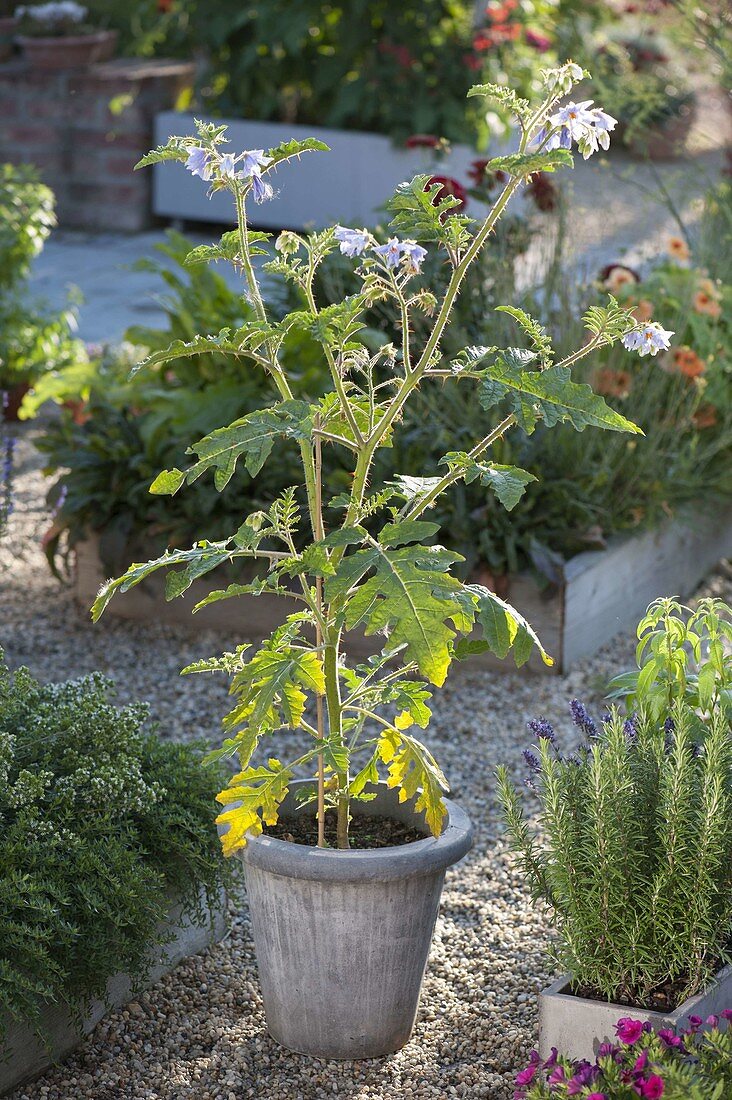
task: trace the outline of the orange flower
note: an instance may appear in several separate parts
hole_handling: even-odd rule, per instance
[[[716,319],[721,315],[721,306],[717,298],[700,289],[695,295],[693,301],[694,308],[697,313],[707,315]]]
[[[650,320],[653,314],[653,303],[646,299],[641,299],[634,307],[632,310],[632,315],[639,323],[644,323]]]
[[[719,289],[716,283],[712,279],[707,277],[700,280],[698,284],[698,289],[716,300],[719,300]]]
[[[683,238],[676,236],[671,236],[668,242],[668,254],[673,258],[679,261],[685,261],[689,259],[690,253],[688,246]]]
[[[616,292],[624,286],[636,283],[638,279],[634,272],[628,268],[622,265],[616,265],[611,267],[604,281],[604,287],[612,292]]]
[[[593,381],[593,385],[596,392],[602,395],[623,398],[627,397],[631,389],[631,376],[629,372],[622,370],[617,371],[610,368],[602,368],[596,372]]]
[[[717,422],[717,412],[715,406],[709,403],[706,403],[699,406],[697,410],[692,416],[692,422],[695,428],[701,430],[715,426]]]
[[[676,349],[672,352],[671,358],[674,370],[683,375],[689,379],[693,379],[700,376],[705,372],[706,366],[705,362],[688,346],[683,346]]]

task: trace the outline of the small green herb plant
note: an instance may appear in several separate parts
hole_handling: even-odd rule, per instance
[[[240,755],[241,769],[221,795],[224,850],[230,854],[276,818],[290,781],[302,767],[316,772],[308,795],[317,805],[320,845],[325,844],[325,807],[337,809],[336,844],[347,849],[351,800],[374,797],[369,787],[385,769],[387,784],[415,803],[436,836],[443,826],[446,777],[413,729],[429,725],[431,688],[443,685],[453,659],[487,649],[523,664],[535,646],[552,662],[523,616],[484,586],[463,583],[450,571],[460,556],[433,542],[439,526],[424,517],[442,493],[458,482],[482,479],[508,509],[520,499],[531,474],[491,460],[491,450],[515,424],[532,433],[539,420],[637,433],[637,428],[571,375],[571,365],[594,349],[622,338],[643,350],[667,346],[667,334],[655,326],[639,326],[615,301],[587,311],[585,345],[559,362],[541,325],[517,308],[503,307],[529,336],[532,349],[470,346],[447,358],[440,348],[460,288],[510,200],[530,175],[572,164],[572,140],[585,156],[608,143],[613,120],[597,109],[558,106],[584,72],[572,63],[545,73],[545,98],[533,105],[501,87],[480,86],[472,94],[496,98],[514,112],[521,134],[519,152],[488,162],[487,171],[505,173],[505,182],[489,213],[479,224],[455,210],[456,200],[423,175],[401,185],[389,203],[391,237],[381,244],[369,231],[337,227],[306,236],[283,231],[270,254],[267,234],[249,229],[250,203],[271,199],[273,172],[282,162],[325,147],[318,140],[291,141],[268,151],[223,152],[225,127],[199,123],[197,137],[174,138],[141,160],[141,165],[178,160],[215,190],[229,190],[235,203],[238,226],[216,245],[196,248],[191,259],[227,260],[243,273],[256,317],[241,327],[178,342],[149,356],[140,369],[208,351],[235,357],[244,371],[263,371],[273,386],[275,402],[213,432],[188,448],[194,459],[188,469],[165,469],[151,485],[152,493],[175,494],[210,472],[219,491],[226,490],[240,462],[255,476],[282,440],[297,441],[307,502],[304,516],[297,507],[295,485],[243,520],[228,539],[205,541],[132,567],[102,588],[91,613],[96,621],[116,592],[124,592],[159,570],[167,570],[166,593],[171,600],[218,566],[243,558],[268,562],[267,575],[208,594],[197,607],[233,597],[274,593],[297,607],[253,655],[249,647],[192,665],[186,672],[224,671],[237,703],[223,722],[229,737],[216,755]],[[447,377],[472,387],[486,414],[483,435],[467,450],[446,452],[436,470],[404,472],[383,485],[370,485],[375,456],[394,439],[409,401],[421,385],[439,387]],[[316,402],[298,397],[298,375],[283,368],[282,345],[292,331],[304,331],[317,341],[331,380],[329,390]],[[322,258],[338,247],[357,262],[361,288],[323,310],[317,303],[312,285]],[[255,264],[264,253],[268,275],[281,277],[299,288],[302,306],[275,322],[267,313]],[[401,340],[370,350],[362,339],[363,316],[379,300],[392,300],[401,318]],[[311,745],[293,761],[251,764],[261,740],[288,726],[311,735]],[[350,463],[349,489],[325,503],[323,467],[332,448]],[[438,250],[451,274],[439,296],[420,280],[421,264],[429,248]],[[357,629],[374,638],[379,652],[366,662],[348,663],[346,632]],[[413,317],[431,317],[426,336],[415,337]],[[509,409],[497,423],[488,416],[505,398]],[[338,519],[326,525],[324,504]]]
[[[10,672],[0,650],[0,829],[4,838],[0,855],[0,1039],[6,1016],[42,1027],[43,1004],[64,1002],[81,1015],[91,999],[104,996],[108,978],[121,970],[142,981],[150,967],[152,945],[162,942],[159,926],[175,896],[191,919],[199,923],[206,919],[202,901],[218,904],[221,888],[230,881],[230,865],[224,860],[209,823],[221,775],[200,767],[202,748],[161,741],[150,724],[146,705],[114,706],[112,684],[98,673],[65,683],[40,685],[25,668]]]
[[[553,954],[560,967],[571,974],[574,990],[617,1003],[668,1010],[702,990],[715,971],[732,960],[732,738],[730,734],[729,684],[732,664],[724,649],[732,634],[731,609],[717,600],[703,600],[688,621],[679,602],[668,599],[653,604],[639,626],[638,673],[616,679],[612,694],[625,697],[633,710],[627,718],[615,710],[598,724],[577,699],[569,705],[583,739],[578,752],[562,755],[553,727],[541,718],[528,723],[539,744],[523,754],[531,772],[526,781],[540,801],[538,819],[530,822],[506,768],[499,768],[498,779],[511,842],[533,896],[548,905],[558,936]],[[694,656],[698,663],[695,673],[689,666]]]

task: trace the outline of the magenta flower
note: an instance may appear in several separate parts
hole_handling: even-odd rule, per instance
[[[639,1095],[644,1100],[660,1100],[664,1092],[664,1083],[661,1077],[657,1075],[652,1075],[644,1081],[640,1081],[636,1083],[635,1087]]]
[[[633,1073],[642,1073],[646,1068],[648,1061],[648,1051],[643,1051],[636,1061],[633,1067]]]
[[[683,1040],[671,1029],[662,1029],[658,1031],[658,1036],[667,1047],[671,1049],[677,1049],[683,1047]]]
[[[531,1064],[516,1075],[515,1083],[518,1088],[523,1088],[529,1084],[530,1084],[536,1074],[537,1068],[536,1064]]]
[[[719,1022],[719,1016],[715,1014],[712,1014],[707,1017],[706,1021],[706,1025],[714,1029],[718,1028]]]
[[[702,1026],[703,1022],[702,1018],[697,1015],[691,1015],[688,1017],[689,1029],[690,1033],[693,1034]]]
[[[550,1055],[543,1064],[543,1069],[545,1070],[551,1068],[556,1065],[558,1057],[558,1051],[556,1047],[551,1047]]]
[[[556,1065],[547,1080],[547,1083],[550,1087],[554,1085],[564,1084],[566,1081],[566,1076],[564,1068],[560,1065]]]
[[[643,1022],[629,1018],[621,1018],[618,1022],[615,1028],[617,1034],[621,1042],[627,1045],[632,1045],[637,1042],[644,1030]]]
[[[593,1092],[587,1095],[586,1100],[607,1100],[607,1096],[603,1093],[597,1092]]]
[[[607,1042],[605,1042],[600,1045],[598,1049],[597,1056],[598,1060],[604,1057],[614,1057],[617,1051],[617,1045]]]
[[[722,1019],[726,1021],[732,1021],[732,1009],[724,1009],[721,1014]]]

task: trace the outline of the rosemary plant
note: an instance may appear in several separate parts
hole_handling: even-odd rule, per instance
[[[516,504],[532,474],[490,461],[490,450],[516,423],[531,433],[539,420],[631,432],[639,430],[585,386],[572,382],[571,365],[594,349],[622,338],[642,352],[667,346],[667,332],[638,324],[614,301],[586,313],[587,340],[576,352],[556,363],[550,340],[539,324],[517,308],[503,307],[529,335],[534,350],[472,346],[448,359],[441,354],[441,342],[462,284],[512,197],[533,173],[571,165],[573,140],[585,157],[607,143],[615,120],[587,104],[559,104],[585,72],[572,63],[545,73],[545,98],[533,105],[501,87],[479,86],[470,93],[497,98],[515,114],[521,138],[517,153],[488,162],[486,171],[505,173],[506,185],[480,224],[454,210],[458,202],[422,175],[400,185],[390,203],[392,238],[380,244],[370,232],[338,226],[304,236],[287,230],[275,240],[275,254],[268,253],[269,235],[250,229],[251,205],[273,197],[272,174],[283,163],[326,146],[317,140],[291,141],[268,151],[224,152],[225,127],[198,123],[196,137],[175,137],[140,161],[141,165],[178,160],[215,190],[231,192],[238,226],[216,245],[194,248],[188,262],[228,260],[242,273],[256,317],[239,328],[176,343],[149,356],[138,369],[157,369],[175,358],[210,352],[237,357],[245,370],[263,370],[273,385],[275,402],[213,432],[188,449],[196,458],[187,470],[165,470],[150,487],[153,493],[173,494],[211,470],[217,490],[224,491],[240,461],[256,476],[276,445],[296,441],[307,495],[307,515],[300,516],[293,486],[265,509],[247,516],[230,538],[169,552],[153,561],[138,563],[102,588],[92,610],[96,621],[115,592],[128,590],[158,570],[167,570],[166,597],[175,598],[215,567],[244,558],[267,563],[266,575],[210,593],[197,607],[226,598],[274,593],[298,607],[252,656],[248,647],[191,666],[185,672],[225,671],[237,703],[223,722],[229,736],[216,755],[240,755],[241,769],[218,799],[225,805],[223,848],[230,854],[276,818],[292,777],[305,766],[316,773],[308,796],[317,806],[320,845],[325,844],[325,808],[337,808],[336,844],[347,849],[350,802],[369,797],[383,767],[387,783],[416,804],[436,836],[442,829],[446,781],[436,761],[412,731],[430,721],[431,686],[442,686],[452,660],[488,648],[503,658],[512,648],[517,664],[527,661],[533,647],[550,663],[535,633],[519,612],[482,586],[462,583],[449,571],[459,556],[432,542],[439,526],[424,517],[439,496],[460,480],[482,479],[508,509]],[[473,387],[485,412],[501,409],[470,450],[445,454],[439,471],[407,473],[380,487],[369,486],[375,454],[389,445],[412,395],[420,385],[437,386],[448,376]],[[319,346],[333,382],[330,391],[314,402],[298,388],[299,377],[282,366],[282,343],[292,331],[306,332]],[[356,292],[322,310],[313,286],[320,261],[337,248],[354,259]],[[251,765],[261,739],[287,726],[310,734],[309,747],[293,761]],[[256,265],[264,253],[266,271],[295,285],[303,305],[277,321],[268,315]],[[362,331],[364,317],[376,301],[390,302],[400,318],[401,344],[370,349]],[[347,456],[353,470],[349,492],[324,502],[322,468],[332,448]],[[438,298],[419,278],[426,249],[437,249],[451,274]],[[377,654],[363,663],[348,664],[343,633],[356,629],[379,637]],[[431,317],[427,335],[415,335],[414,317]]]

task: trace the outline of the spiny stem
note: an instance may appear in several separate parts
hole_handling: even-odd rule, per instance
[[[315,504],[315,515],[318,529],[317,536],[321,540],[324,536],[322,512],[322,461],[320,436],[316,432],[314,442]],[[325,792],[324,757],[321,750],[317,757],[317,801],[318,847],[325,847]],[[323,607],[322,577],[318,576],[316,580],[316,600],[318,611],[318,619],[316,623],[316,643],[320,650],[323,644],[323,636],[321,627]],[[319,692],[316,696],[316,705],[318,738],[321,743],[325,740],[325,728],[322,696]],[[314,417],[314,427],[319,428],[319,416]]]

